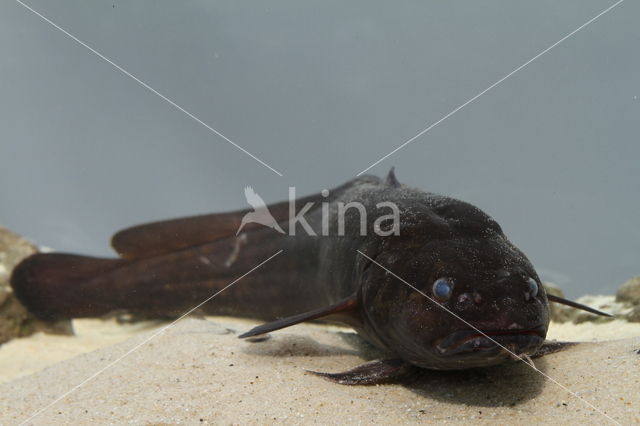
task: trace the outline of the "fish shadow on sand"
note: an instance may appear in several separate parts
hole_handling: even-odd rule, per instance
[[[516,361],[502,365],[493,367],[454,371],[420,370],[418,374],[401,384],[419,395],[432,399],[450,403],[456,403],[480,407],[491,407],[516,406],[533,399],[541,393],[546,381],[545,377],[522,362]],[[545,373],[547,366],[547,361],[539,359],[535,361],[536,367]]]
[[[541,374],[522,362],[514,361],[499,366],[456,371],[443,371],[419,369],[409,377],[398,382],[395,385],[404,387],[422,397],[454,404],[461,404],[480,407],[516,406],[534,398],[542,392],[546,379]],[[319,357],[348,355],[357,356],[365,362],[376,359],[384,358],[384,354],[353,332],[331,332],[354,349],[348,349],[342,346],[322,344],[309,337],[301,335],[288,335],[248,345],[243,351],[251,355],[279,357],[315,356]],[[546,359],[535,359],[535,366],[544,373],[549,366]],[[344,365],[344,370],[355,367],[355,365]]]
[[[426,398],[451,403],[456,403],[481,407],[515,406],[534,398],[542,391],[546,380],[541,374],[522,362],[514,361],[499,366],[455,371],[444,371],[421,369],[416,369],[416,374],[398,383],[415,393]],[[357,354],[367,361],[385,356],[358,335],[354,333],[341,333],[335,333],[344,341],[356,349]],[[535,362],[536,367],[544,373],[549,365],[545,358],[537,358]]]
[[[272,338],[262,341],[252,342],[243,349],[244,354],[274,357],[290,357],[313,356],[324,357],[328,356],[361,355],[357,349],[351,349],[338,346],[320,343],[309,337],[302,335],[284,335],[274,339]]]
[[[493,367],[453,371],[444,371],[421,369],[416,369],[416,374],[397,383],[425,398],[447,402],[482,407],[515,406],[534,398],[543,390],[546,378],[521,361],[513,361],[505,364]],[[356,349],[358,354],[368,360],[384,357],[381,353],[358,335],[354,333],[336,333],[339,337]],[[535,359],[535,365],[540,371],[545,372],[548,366],[547,359]]]

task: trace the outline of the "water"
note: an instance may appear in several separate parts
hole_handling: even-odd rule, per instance
[[[362,1],[150,1],[25,0],[28,5],[79,39],[74,40],[16,2],[0,2],[0,224],[56,250],[113,257],[108,241],[116,230],[142,222],[246,207],[244,188],[250,186],[268,203],[286,199],[291,185],[299,196],[338,186],[363,170],[382,176],[394,165],[400,182],[467,200],[493,215],[513,241],[531,258],[543,279],[554,281],[573,299],[585,293],[612,293],[619,284],[640,272],[640,250],[638,178],[640,103],[639,2],[624,2],[512,75],[514,71],[610,6],[614,0],[442,2],[401,3]],[[620,366],[632,364],[638,347],[631,339],[591,345],[586,363],[581,349],[535,360],[536,369],[511,364],[481,372],[430,372],[407,386],[374,387],[366,398],[345,398],[345,388],[304,373],[303,369],[339,372],[375,357],[355,335],[301,324],[255,344],[236,338],[259,323],[220,317],[204,321],[192,317],[169,323],[74,319],[75,337],[39,334],[6,342],[0,348],[0,383],[51,367],[5,387],[11,421],[80,418],[121,423],[148,419],[148,423],[237,423],[239,419],[365,419],[475,419],[535,412],[543,417],[598,415],[569,393],[589,385],[608,398],[592,397],[595,405],[622,423],[629,417],[638,378]],[[619,322],[552,325],[548,339],[583,341],[637,336],[637,326]],[[226,262],[235,262],[243,240],[237,239]],[[429,130],[382,161],[377,161],[425,130]],[[77,42],[85,43],[114,63],[109,63]],[[209,302],[221,307],[225,294]]]
[[[145,221],[244,207],[243,187],[250,184],[269,202],[286,199],[289,185],[303,195],[341,184],[608,7],[603,1],[451,3],[402,5],[379,2],[324,2],[316,4],[247,2],[217,4],[158,2],[112,3],[73,1],[55,2],[31,1],[35,9],[283,174],[282,178],[19,5],[8,1],[0,5],[0,126],[0,223],[57,250],[109,256],[108,238],[117,229]],[[611,293],[623,281],[640,273],[638,137],[640,59],[636,18],[640,8],[637,2],[623,3],[369,171],[381,175],[395,164],[399,180],[424,189],[454,196],[476,204],[495,217],[513,241],[531,258],[544,278],[559,283],[571,298],[586,293]]]

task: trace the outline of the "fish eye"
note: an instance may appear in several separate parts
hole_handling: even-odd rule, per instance
[[[451,297],[453,288],[453,284],[450,279],[444,278],[438,278],[434,283],[432,288],[432,292],[436,300],[442,302],[447,301]]]
[[[527,282],[528,287],[528,291],[531,297],[535,298],[537,296],[539,289],[538,283],[534,279],[530,277]]]

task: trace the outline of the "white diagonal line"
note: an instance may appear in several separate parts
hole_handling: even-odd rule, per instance
[[[66,392],[49,404],[36,412],[27,419],[20,423],[20,425],[24,425],[46,410],[62,400],[75,391],[102,373],[128,356],[153,339],[167,330],[185,317],[193,312],[242,279],[284,251],[282,249],[277,252],[220,290],[188,311],[172,322],[159,330],[107,365],[93,374],[71,389]]]
[[[376,261],[359,250],[355,250],[361,255],[381,268],[432,302],[437,306],[441,308],[480,334],[485,337],[510,354],[516,359],[520,359],[523,363],[539,373],[560,387],[564,390],[583,402],[595,411],[601,414],[615,424],[622,426],[621,424],[601,410],[583,398],[537,368],[533,363],[529,363],[520,356],[517,355],[495,340],[465,320],[455,313],[436,301],[420,290]]]
[[[39,17],[49,24],[63,33],[76,42],[89,50],[124,74],[164,100],[171,105],[185,114],[189,117],[209,130],[266,167],[278,175],[283,177],[283,174],[266,163],[227,137],[211,126],[206,123],[190,112],[167,97],[144,82],[137,77],[73,35],[20,0],[14,0],[19,4]]]
[[[387,158],[417,139],[471,103],[521,70],[566,40],[571,37],[584,28],[626,0],[619,0],[562,38],[533,57],[506,75],[444,116],[415,135],[387,154],[357,174],[358,177]]]

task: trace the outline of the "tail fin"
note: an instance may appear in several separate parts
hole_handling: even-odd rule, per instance
[[[55,319],[88,316],[93,316],[100,311],[100,297],[87,297],[92,293],[102,290],[93,286],[86,285],[94,278],[119,267],[127,261],[119,259],[106,259],[59,253],[37,253],[23,260],[13,271],[11,278],[11,284],[18,299],[34,314],[44,319]],[[85,300],[91,300],[96,302],[88,305]]]

